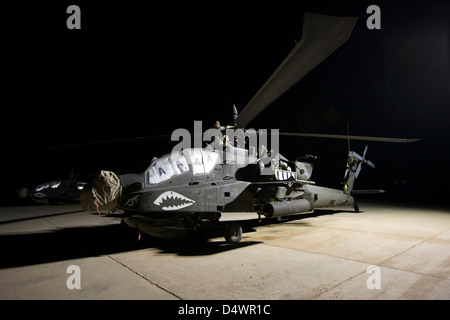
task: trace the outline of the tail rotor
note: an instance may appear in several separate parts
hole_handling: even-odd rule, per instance
[[[368,145],[365,146],[362,158],[360,155],[353,151],[349,151],[349,153],[348,158],[349,156],[348,164],[350,160],[351,163],[356,163],[355,179],[356,178],[357,178],[361,170],[363,162],[365,164],[366,164],[372,168],[375,169],[375,164],[371,161],[366,159],[365,157],[368,149]]]
[[[364,156],[360,156],[360,155],[354,151],[349,151],[348,156],[347,163],[347,167],[344,178],[344,192],[348,194],[353,189],[354,181],[359,175],[361,171],[362,165],[363,163],[369,166],[374,169],[376,165],[372,161],[365,159],[368,148],[367,144],[364,150],[363,155]]]

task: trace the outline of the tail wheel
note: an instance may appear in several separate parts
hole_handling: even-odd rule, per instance
[[[228,243],[238,243],[242,238],[242,227],[237,223],[230,223],[225,229],[224,235],[225,239]]]

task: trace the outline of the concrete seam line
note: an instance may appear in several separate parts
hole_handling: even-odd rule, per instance
[[[184,300],[184,299],[172,292],[168,290],[156,283],[152,281],[143,275],[136,271],[132,269],[120,261],[116,259],[109,255],[106,256],[110,258],[110,259],[116,262],[129,270],[145,280],[151,284],[157,287],[175,297],[180,300]]]

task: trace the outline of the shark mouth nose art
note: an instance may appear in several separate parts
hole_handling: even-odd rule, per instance
[[[177,210],[190,206],[195,203],[195,201],[184,196],[176,192],[172,191],[167,191],[158,196],[158,197],[153,203],[156,205],[161,206],[162,210]]]

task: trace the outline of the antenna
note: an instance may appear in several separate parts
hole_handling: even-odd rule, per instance
[[[238,112],[236,107],[234,103],[233,105],[233,124],[236,128],[237,126],[237,125],[236,121],[238,116]]]
[[[349,135],[350,137],[349,132],[349,125],[347,120],[346,124],[347,130],[347,137],[348,145],[348,149],[349,153],[351,151],[350,144],[350,140]]]

